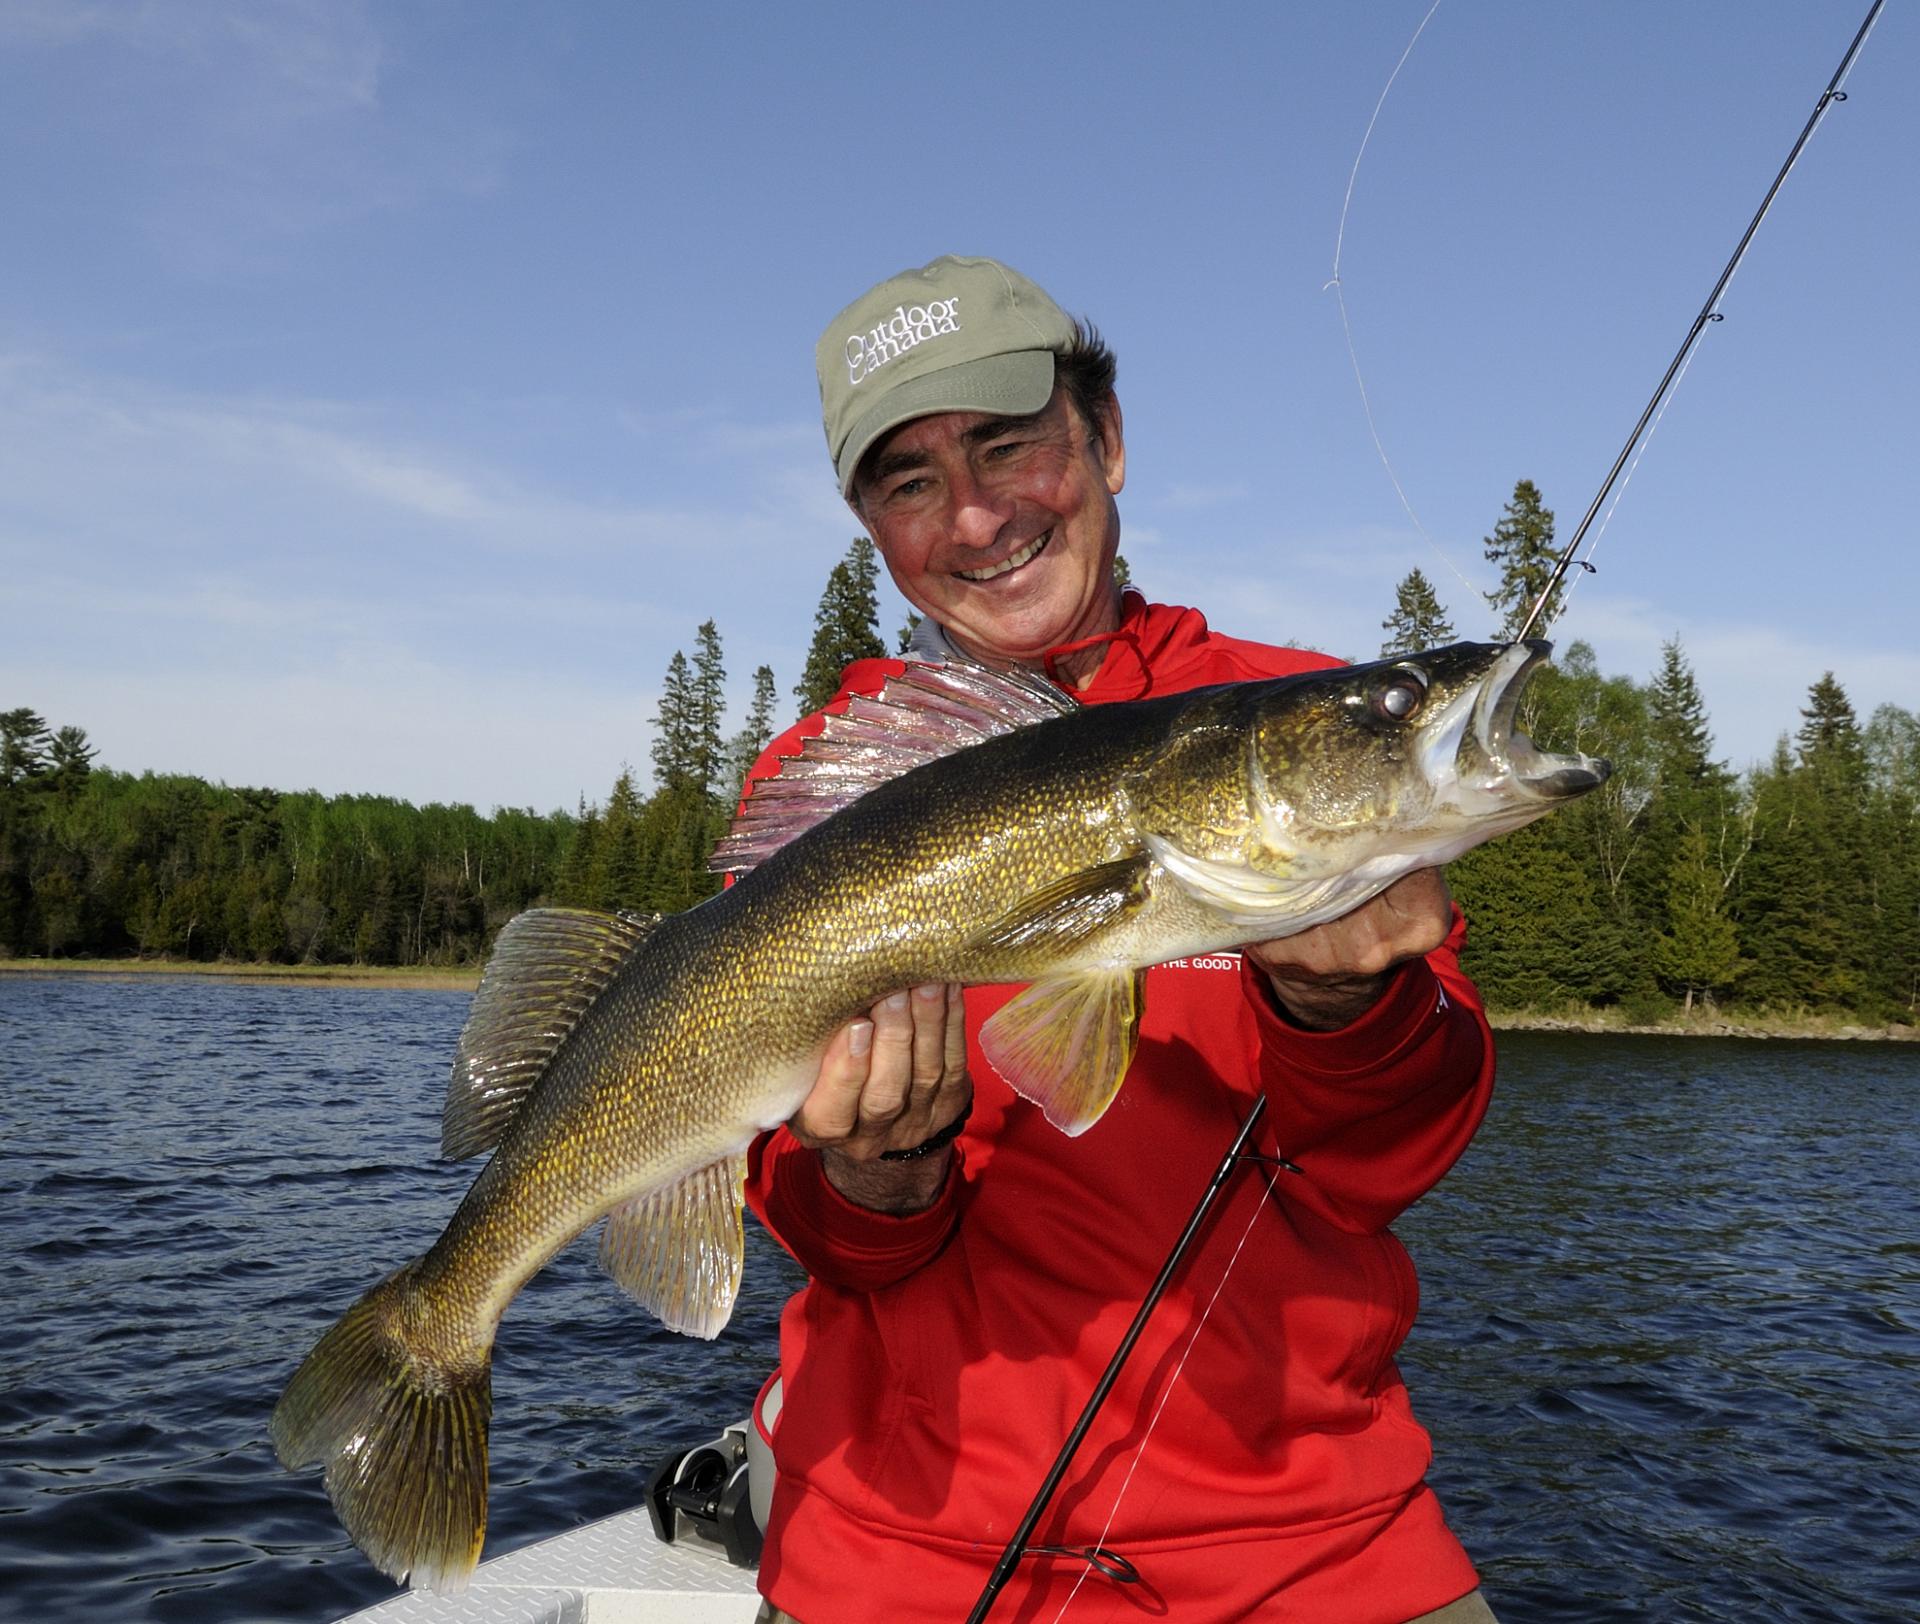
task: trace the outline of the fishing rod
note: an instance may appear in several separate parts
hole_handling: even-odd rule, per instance
[[[1077,1556],[1121,1583],[1138,1582],[1139,1575],[1125,1559],[1097,1547],[1081,1550],[1028,1546],[1031,1536],[1151,1316],[1199,1230],[1242,1160],[1272,1160],[1246,1153],[1245,1148],[1268,1103],[1265,1094],[1258,1095],[1131,1322],[1048,1473],[1002,1553],[965,1624],[981,1624],[1022,1558],[1027,1552]],[[1279,1165],[1292,1172],[1301,1171],[1292,1163],[1279,1158]]]
[[[1842,84],[1882,11],[1886,0],[1875,0],[1794,144],[1660,382],[1513,641],[1524,640],[1566,575],[1587,531],[1709,325],[1724,319],[1716,308],[1783,185],[1831,105],[1847,99]],[[1591,574],[1595,568],[1588,560],[1580,560],[1581,567]]]

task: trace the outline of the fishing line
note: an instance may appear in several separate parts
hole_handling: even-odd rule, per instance
[[[1243,1151],[1267,1108],[1267,1096],[1257,1094],[1231,1145],[1216,1167],[1177,1240],[1169,1252],[1075,1424],[994,1567],[966,1622],[981,1624],[1025,1552],[1034,1531],[1156,1307],[1203,1224],[1243,1159]],[[1110,1555],[1097,1549],[1084,1554],[1090,1561]],[[1297,1172],[1291,1163],[1281,1160],[1278,1164]]]
[[[1722,319],[1717,307],[1775,199],[1830,106],[1847,98],[1841,87],[1884,8],[1885,0],[1875,0],[1804,126],[1676,354],[1518,632],[1515,640],[1524,639],[1574,562],[1585,534],[1630,458],[1637,467],[1636,447],[1664,410],[1665,401],[1685,371],[1693,351],[1709,325]],[[1587,558],[1579,561],[1584,572],[1593,572],[1590,547]]]
[[[1361,164],[1382,110],[1398,76],[1443,0],[1433,0],[1397,61],[1376,102],[1351,169],[1337,229],[1331,277],[1322,289],[1334,291],[1351,366],[1372,442],[1403,509],[1426,544],[1470,594],[1478,597],[1480,592],[1432,537],[1413,507],[1385,449],[1371,405],[1357,353],[1351,320],[1344,296],[1341,268],[1345,231]]]
[[[1112,1503],[1107,1519],[1092,1547],[1095,1552],[1105,1552],[1105,1543],[1149,1441],[1173,1392],[1177,1387],[1191,1352],[1223,1292],[1255,1225],[1266,1209],[1266,1199],[1256,1199],[1246,1225],[1189,1337],[1156,1405]],[[1079,1574],[1051,1624],[1059,1624],[1083,1584],[1099,1564],[1090,1561]],[[1260,1172],[1267,1186],[1267,1198],[1278,1199],[1273,1175],[1261,1167]]]

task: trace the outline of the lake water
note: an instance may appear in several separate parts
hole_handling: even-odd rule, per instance
[[[1494,1114],[1459,1169],[1400,1226],[1422,1272],[1424,1309],[1401,1362],[1437,1445],[1433,1478],[1504,1622],[1920,1619],[1920,1046],[1508,1036]],[[473,1171],[436,1161],[439,1097],[467,998],[454,993],[0,976],[0,1615],[18,1619],[329,1620],[392,1590],[344,1541],[314,1473],[283,1472],[266,1441],[266,1418],[291,1367],[326,1323],[382,1270],[425,1249]],[[539,1275],[503,1326],[496,1368],[490,1554],[633,1503],[659,1454],[743,1413],[774,1358],[777,1309],[797,1278],[782,1254],[750,1227],[746,1296],[728,1332],[713,1346],[666,1334],[601,1278],[584,1244]]]

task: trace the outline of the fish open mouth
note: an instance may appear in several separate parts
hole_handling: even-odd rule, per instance
[[[1461,747],[1462,780],[1468,779],[1466,759],[1469,747],[1475,745],[1483,759],[1472,776],[1483,790],[1497,792],[1503,789],[1535,801],[1555,801],[1581,795],[1603,783],[1611,773],[1610,762],[1581,753],[1561,754],[1540,750],[1515,724],[1521,696],[1532,675],[1551,656],[1551,643],[1533,638],[1505,649],[1483,682],[1474,701],[1472,729]]]

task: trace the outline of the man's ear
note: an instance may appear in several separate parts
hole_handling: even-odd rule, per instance
[[[1107,406],[1098,436],[1106,482],[1110,494],[1117,496],[1124,487],[1126,463],[1122,412],[1116,393],[1109,392]]]

